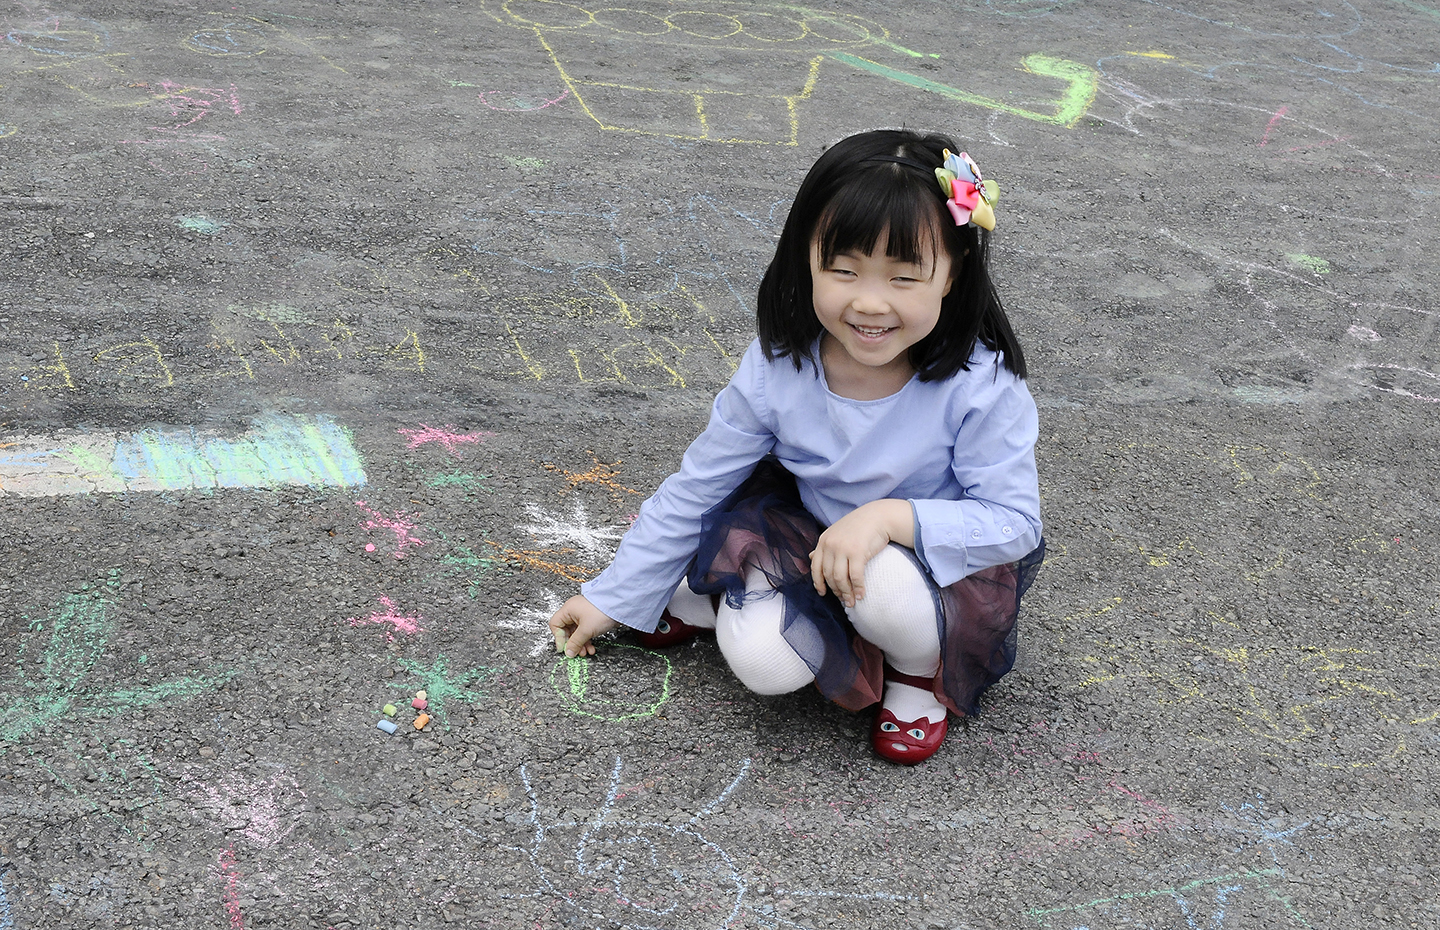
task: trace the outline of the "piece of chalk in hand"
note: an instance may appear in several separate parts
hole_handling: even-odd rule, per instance
[[[397,728],[396,724],[389,720],[381,720],[377,722],[377,728],[389,734],[393,734],[396,732]]]
[[[551,632],[553,633],[557,652],[564,652],[568,641],[568,635],[564,630],[556,629]]]

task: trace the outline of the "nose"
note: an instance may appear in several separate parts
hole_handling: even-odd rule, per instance
[[[856,289],[852,296],[851,307],[858,312],[869,314],[883,314],[890,311],[888,300],[879,287],[866,284]]]

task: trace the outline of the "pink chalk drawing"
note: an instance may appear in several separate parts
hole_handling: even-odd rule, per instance
[[[395,602],[387,596],[381,595],[379,599],[384,611],[377,610],[365,618],[350,618],[349,623],[351,627],[370,625],[388,625],[392,628],[385,631],[386,643],[394,642],[396,632],[412,635],[426,630],[421,624],[423,618],[419,615],[411,617],[401,615],[397,612]]]
[[[195,802],[196,807],[209,815],[208,824],[231,839],[230,852],[233,864],[235,838],[243,839],[251,846],[263,850],[273,849],[285,842],[298,826],[304,814],[306,795],[294,778],[283,770],[265,778],[253,778],[237,772],[227,772],[213,782],[197,779],[187,786],[185,794]]]
[[[388,530],[394,534],[396,547],[392,557],[403,560],[408,549],[428,545],[428,542],[414,536],[415,524],[404,518],[404,511],[396,511],[393,517],[386,517],[377,511],[370,508],[364,500],[357,500],[355,504],[371,516],[362,526],[367,531],[382,529]],[[373,552],[373,544],[368,544],[365,550]]]
[[[240,907],[239,876],[235,861],[233,846],[229,846],[219,854],[217,870],[225,883],[222,901],[228,916],[229,927],[233,930],[244,930],[244,920]]]
[[[232,84],[228,89],[198,88],[162,80],[159,85],[162,92],[159,98],[169,106],[172,117],[182,120],[169,127],[151,127],[163,131],[177,131],[198,122],[212,112],[211,107],[217,103],[226,105],[234,115],[240,115],[245,110],[239,99],[237,88]]]
[[[505,112],[531,112],[545,109],[560,103],[570,95],[570,90],[566,89],[561,95],[536,103],[522,95],[511,93],[509,102],[519,104],[518,106],[501,106],[491,102],[489,98],[494,95],[505,93],[500,91],[489,91],[478,93],[478,98],[484,105],[493,110]]]
[[[1270,119],[1266,127],[1262,138],[1257,146],[1262,148],[1268,146],[1270,135],[1275,126],[1283,119],[1288,111],[1288,106],[1281,106]]]
[[[459,433],[453,424],[438,429],[422,423],[419,428],[401,428],[397,431],[408,439],[407,448],[413,449],[429,443],[439,443],[452,455],[457,458],[461,457],[456,447],[465,444],[477,444],[497,434],[486,430],[473,433]]]

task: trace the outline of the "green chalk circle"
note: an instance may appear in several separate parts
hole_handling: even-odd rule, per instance
[[[599,660],[586,657],[562,658],[551,668],[550,682],[565,708],[574,713],[608,722],[620,722],[654,716],[669,697],[669,688],[673,667],[668,657],[658,652],[627,644],[615,644],[607,648],[604,658]]]

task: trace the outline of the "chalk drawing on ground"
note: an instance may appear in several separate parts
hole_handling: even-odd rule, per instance
[[[526,765],[519,772],[529,810],[506,819],[529,830],[529,841],[519,846],[489,846],[497,854],[509,854],[518,867],[531,869],[534,890],[496,896],[506,903],[532,902],[548,914],[547,924],[558,917],[570,917],[598,930],[642,930],[679,925],[709,928],[755,927],[771,929],[804,927],[781,912],[783,906],[755,900],[739,862],[705,825],[743,785],[752,766],[749,758],[741,761],[733,777],[708,800],[696,799],[697,811],[687,818],[671,804],[652,819],[630,805],[621,781],[623,760],[616,756],[604,801],[587,815],[577,811],[547,817]],[[854,917],[856,908],[872,902],[892,913],[896,902],[914,900],[903,894],[854,894],[786,889],[783,896],[805,898],[810,906],[824,907],[828,899]],[[492,843],[473,830],[455,821],[452,825],[476,842]],[[569,797],[563,806],[568,810],[583,802]]]
[[[428,667],[409,659],[397,659],[398,663],[410,676],[401,687],[413,694],[416,690],[426,690],[427,712],[440,724],[448,727],[448,705],[452,702],[474,703],[484,699],[488,693],[478,687],[497,673],[498,669],[486,666],[479,666],[464,670],[451,671],[447,656],[438,654]]]
[[[64,597],[46,617],[32,621],[20,644],[16,673],[0,696],[0,752],[9,744],[19,743],[39,728],[62,728],[80,721],[92,722],[142,709],[161,701],[190,699],[219,686],[235,674],[233,670],[183,676],[156,684],[109,687],[90,681],[97,665],[106,654],[115,629],[115,602],[109,586],[91,585]],[[26,650],[43,636],[45,642],[40,658],[27,662]]]
[[[1059,81],[1064,88],[1049,110],[1035,109],[954,87],[866,57],[886,53],[900,61],[934,57],[897,44],[883,25],[856,16],[785,4],[745,3],[704,0],[681,12],[653,0],[637,0],[627,8],[587,10],[573,4],[489,1],[484,5],[498,23],[532,32],[580,109],[602,129],[683,139],[739,143],[797,145],[801,103],[812,97],[826,60],[952,100],[1038,121],[1068,126],[1079,120],[1094,97],[1098,74],[1090,66],[1037,53],[1022,62],[1024,72]],[[672,50],[683,63],[677,76],[665,87],[634,84],[630,72],[611,50],[619,36],[629,37],[639,55],[654,56]],[[761,89],[767,75],[776,75],[770,88],[738,92],[733,84],[689,80],[703,74],[732,74]]]
[[[1189,253],[1203,257],[1221,270],[1235,274],[1263,317],[1277,332],[1281,345],[1295,357],[1317,368],[1332,382],[1329,393],[1339,395],[1371,390],[1429,403],[1440,403],[1440,366],[1436,366],[1434,348],[1440,335],[1440,311],[1406,304],[1353,300],[1318,276],[1228,256],[1223,250],[1194,243],[1163,227],[1158,233]],[[1309,385],[1311,391],[1324,390],[1324,382]]]
[[[1171,887],[1130,892],[1069,905],[1029,909],[1025,914],[1043,930],[1104,930],[1111,927],[1185,927],[1194,930],[1220,930],[1229,927],[1259,926],[1311,930],[1312,926],[1275,887],[1276,880],[1284,880],[1284,870],[1276,868],[1246,869],[1194,880]]]
[[[587,509],[580,501],[573,501],[568,513],[555,514],[536,504],[526,504],[526,512],[532,522],[522,525],[543,547],[567,547],[592,560],[608,561],[625,531],[623,527],[611,525],[592,525]]]
[[[411,549],[427,546],[429,542],[416,536],[417,524],[403,511],[398,510],[388,517],[372,507],[364,500],[356,500],[356,504],[368,517],[360,526],[367,533],[376,530],[388,531],[393,538],[393,549],[390,554],[396,559],[404,559]],[[373,543],[367,543],[364,549],[368,552],[376,552],[377,546]]]
[[[621,461],[602,463],[594,453],[587,450],[592,459],[593,466],[585,471],[571,471],[549,463],[541,463],[547,471],[557,472],[566,479],[567,487],[559,492],[562,496],[577,489],[581,484],[593,484],[607,489],[613,499],[618,500],[621,493],[639,496],[641,492],[618,483],[615,479],[619,476]]]
[[[1312,929],[1312,925],[1281,890],[1286,880],[1286,862],[1300,855],[1311,859],[1311,854],[1296,842],[1313,823],[1285,815],[1271,815],[1261,794],[1254,801],[1234,806],[1221,803],[1222,814],[1197,820],[1193,827],[1207,833],[1241,837],[1239,843],[1229,852],[1243,856],[1261,848],[1270,854],[1271,866],[1222,871],[1218,869],[1203,877],[1158,888],[1145,888],[1067,904],[1030,908],[1025,915],[1045,930],[1066,930],[1135,927],[1185,927],[1191,930],[1216,930],[1254,926]],[[1333,838],[1329,834],[1307,838],[1312,842]]]
[[[257,419],[247,433],[230,439],[215,431],[192,427],[158,426],[130,433],[106,431],[69,431],[39,436],[15,436],[0,440],[0,496],[39,497],[91,493],[183,491],[223,488],[275,488],[287,486],[336,487],[363,485],[367,478],[349,432],[328,417],[270,415]]]
[[[564,599],[548,588],[542,588],[538,594],[540,606],[530,607],[512,604],[513,615],[503,616],[494,621],[495,627],[511,630],[531,638],[530,656],[538,656],[554,647],[553,635],[549,632],[548,620],[563,604]]]
[[[427,630],[421,624],[424,619],[419,615],[407,616],[400,613],[394,601],[387,596],[381,595],[379,599],[381,607],[366,617],[353,617],[348,620],[350,627],[379,626],[384,628],[383,632],[387,643],[394,643],[397,632],[412,636]]]
[[[478,445],[497,434],[490,431],[467,433],[459,432],[453,424],[436,428],[423,423],[417,428],[401,428],[397,431],[407,439],[406,449],[414,449],[431,444],[439,445],[454,458],[461,458],[460,446]]]
[[[307,39],[276,21],[284,18],[296,24],[306,21],[313,26],[317,22],[307,17],[289,15],[271,11],[265,16],[237,16],[233,13],[211,11],[206,14],[213,19],[186,35],[179,44],[186,50],[213,57],[231,59],[256,57],[274,50],[278,42],[286,43],[314,56],[334,70],[348,73],[347,69],[336,64],[328,57],[318,51],[314,43],[330,36],[313,36]]]
[[[1354,648],[1321,646],[1265,647],[1244,640],[1227,644],[1224,627],[1216,624],[1216,634],[1203,641],[1194,637],[1172,637],[1140,642],[1117,642],[1097,637],[1075,644],[1081,652],[1070,657],[1081,677],[1079,687],[1119,692],[1136,707],[1151,705],[1197,705],[1208,708],[1207,721],[1234,720],[1227,733],[1193,733],[1191,737],[1233,749],[1238,737],[1249,739],[1258,753],[1318,767],[1345,769],[1369,767],[1406,755],[1409,728],[1425,725],[1440,715],[1440,694],[1405,694],[1394,684],[1394,674],[1385,670],[1385,653]],[[1440,667],[1434,658],[1412,657],[1421,669]]]
[[[806,926],[785,915],[783,898],[803,898],[809,908],[837,907],[854,925],[857,908],[875,907],[892,916],[896,903],[917,900],[905,894],[849,893],[799,888],[776,889],[774,898],[758,900],[750,892],[750,880],[724,843],[707,824],[745,783],[752,761],[742,759],[734,776],[716,773],[724,783],[709,800],[697,799],[689,817],[668,798],[663,812],[648,817],[634,806],[646,794],[622,786],[623,757],[615,757],[604,801],[592,811],[574,810],[586,802],[575,796],[555,804],[566,812],[547,816],[526,765],[518,771],[529,810],[505,818],[530,832],[524,845],[499,845],[455,820],[451,826],[498,854],[513,857],[514,868],[529,869],[535,884],[530,891],[496,896],[511,905],[527,901],[544,910],[547,923],[572,918],[598,930],[643,930],[680,925],[698,928],[802,928]],[[740,840],[748,851],[750,838]]]
[[[749,339],[733,324],[736,317],[750,318],[753,285],[744,269],[763,269],[789,202],[776,201],[750,213],[709,195],[689,194],[674,203],[636,189],[566,181],[545,187],[538,196],[533,189],[519,188],[478,201],[459,218],[477,229],[469,254],[447,249],[429,251],[438,268],[453,278],[499,277],[507,301],[524,307],[521,316],[555,332],[554,338],[535,338],[506,324],[509,344],[520,366],[509,373],[524,379],[623,384],[638,389],[703,388],[722,385],[734,371]]]
[[[597,657],[560,657],[551,668],[550,684],[566,709],[572,713],[610,723],[630,721],[654,716],[669,698],[673,664],[663,653],[624,643],[609,643]]]

